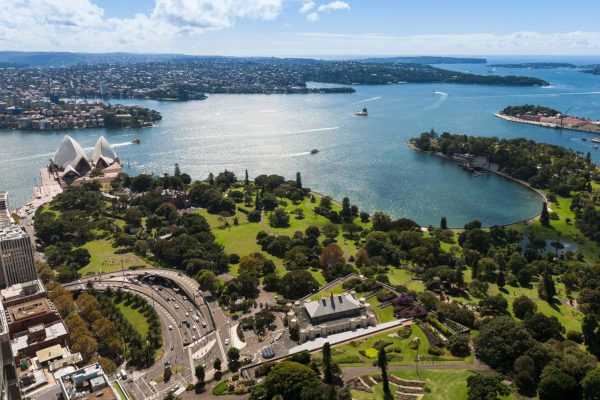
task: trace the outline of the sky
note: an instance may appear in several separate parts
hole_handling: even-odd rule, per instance
[[[173,53],[204,55],[260,56],[435,55],[600,55],[600,0],[507,0],[499,1],[463,0],[248,0],[0,0],[0,50],[43,51]]]

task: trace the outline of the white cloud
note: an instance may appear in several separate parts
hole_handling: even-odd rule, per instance
[[[319,20],[319,16],[318,13],[314,12],[307,15],[306,19],[311,22],[315,22]]]
[[[227,28],[232,26],[237,18],[272,20],[279,16],[284,0],[155,0],[154,9],[148,14],[138,14],[131,18],[105,18],[103,9],[88,0],[36,0],[4,1],[0,0],[0,47],[28,50],[48,49],[98,51],[134,50],[139,51],[157,51],[157,45],[164,44],[177,35],[195,34]],[[160,51],[168,50],[163,47]]]
[[[319,6],[318,9],[319,12],[337,10],[350,10],[351,8],[349,4],[343,1],[335,1]]]
[[[392,54],[409,55],[437,54],[448,55],[555,55],[559,54],[572,55],[580,55],[595,54],[600,51],[600,32],[584,32],[576,31],[563,33],[518,32],[503,35],[483,33],[455,34],[393,35],[370,33],[345,34],[312,32],[299,34],[301,41],[306,42],[307,48],[320,48],[323,54],[359,54],[388,55]]]
[[[306,13],[311,10],[315,7],[315,2],[313,1],[307,1],[309,2],[305,2],[299,10],[300,13]]]

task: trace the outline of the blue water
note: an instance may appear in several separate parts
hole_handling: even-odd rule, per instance
[[[338,199],[347,196],[361,208],[371,212],[381,210],[395,217],[409,217],[423,225],[438,225],[441,216],[446,216],[450,226],[457,227],[476,217],[486,225],[510,223],[536,214],[541,208],[541,201],[534,193],[514,183],[493,175],[475,177],[448,161],[414,152],[405,146],[406,140],[432,128],[440,132],[513,138],[522,137],[592,153],[592,159],[597,162],[600,156],[590,141],[582,142],[583,133],[554,130],[504,121],[491,115],[507,106],[528,103],[540,104],[592,119],[600,119],[600,77],[565,69],[542,70],[506,69],[498,68],[494,71],[484,65],[446,65],[441,67],[465,72],[532,75],[547,80],[552,86],[541,88],[525,88],[440,84],[414,84],[375,86],[356,86],[356,93],[323,95],[212,95],[207,100],[186,102],[127,101],[161,111],[164,118],[155,128],[132,130],[90,130],[69,132],[90,152],[98,136],[102,134],[116,147],[128,173],[137,174],[145,171],[172,172],[175,162],[195,178],[203,179],[211,172],[216,173],[227,168],[242,177],[247,168],[251,177],[264,173],[277,173],[292,179],[300,170],[305,185]],[[46,165],[65,133],[0,131],[0,189],[9,190],[12,206],[21,204],[29,197],[40,167]],[[364,106],[370,110],[367,118],[355,117],[353,113]],[[128,143],[137,136],[143,141],[139,146]],[[317,155],[308,154],[313,147],[321,150]],[[507,59],[494,59],[490,62],[515,62]],[[600,60],[585,59],[589,64]]]

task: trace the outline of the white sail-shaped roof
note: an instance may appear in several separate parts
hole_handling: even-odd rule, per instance
[[[103,136],[100,136],[96,143],[93,154],[92,159],[93,164],[98,167],[99,160],[104,162],[105,166],[109,166],[115,162],[118,158],[118,156],[109,143]]]
[[[52,163],[61,170],[72,169],[79,172],[83,167],[89,167],[89,161],[82,147],[72,138],[67,134],[63,139],[52,159]]]

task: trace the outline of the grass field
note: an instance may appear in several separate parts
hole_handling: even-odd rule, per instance
[[[91,274],[95,274],[101,271],[104,273],[116,272],[120,271],[122,266],[125,270],[133,266],[138,266],[153,267],[148,262],[132,253],[119,254],[115,254],[115,249],[109,240],[104,239],[100,239],[89,242],[80,247],[87,249],[90,253],[90,263],[86,266],[78,270],[78,273],[84,276]]]
[[[148,332],[149,326],[146,317],[137,309],[135,309],[125,304],[125,302],[115,304],[118,308],[123,314],[126,319],[130,322],[135,329],[144,339]]]
[[[429,392],[424,395],[423,400],[467,400],[467,392],[466,379],[473,373],[465,370],[420,370],[418,373],[413,370],[389,370],[388,373],[396,376],[402,379],[413,380],[421,380],[425,381]],[[372,388],[373,393],[369,393],[358,391],[352,391],[352,398],[358,400],[362,400],[383,399],[382,384],[378,384]],[[513,395],[501,397],[502,400],[517,400]],[[391,385],[392,391],[395,391],[395,386]]]
[[[389,365],[413,365],[417,351],[410,348],[409,345],[416,335],[420,342],[418,350],[419,355],[427,354],[428,342],[424,333],[418,326],[413,324],[411,327],[412,333],[410,337],[406,339],[402,339],[396,335],[399,328],[375,335],[343,345],[332,348],[332,356],[333,360],[342,366],[368,366],[373,364],[374,359],[363,355],[360,352],[374,347],[376,343],[382,341],[391,342],[389,347],[394,349]],[[456,361],[453,363],[465,363],[460,361]],[[438,361],[443,361],[443,358]]]
[[[372,296],[371,298],[367,299],[367,303],[371,304],[371,308],[377,315],[380,323],[392,321],[396,319],[394,315],[394,305],[388,305],[387,307],[381,308],[377,307],[381,304],[377,298],[377,296]]]
[[[118,394],[120,399],[123,400],[127,400],[127,398],[122,390],[120,385],[115,381],[114,383],[113,381],[113,386]]]

